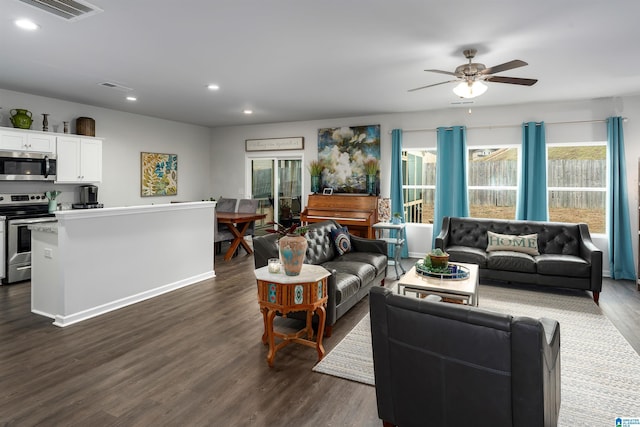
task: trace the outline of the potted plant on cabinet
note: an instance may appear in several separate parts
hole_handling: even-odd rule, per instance
[[[296,276],[300,274],[305,257],[308,244],[305,236],[308,230],[308,227],[300,227],[296,224],[287,227],[275,222],[268,223],[275,227],[266,229],[267,232],[274,233],[279,235],[278,245],[281,262],[284,268],[286,276]]]
[[[392,223],[395,224],[400,224],[402,221],[402,216],[400,212],[395,212],[394,214],[393,212]]]
[[[311,177],[311,191],[314,193],[318,193],[320,190],[320,179],[322,172],[324,169],[324,163],[319,160],[314,160],[309,163],[308,167]]]
[[[364,169],[366,176],[366,190],[368,194],[372,195],[376,195],[376,179],[379,167],[379,162],[376,158],[371,158],[364,162]]]

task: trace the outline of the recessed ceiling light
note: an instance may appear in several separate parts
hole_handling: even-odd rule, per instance
[[[125,98],[129,101],[137,101],[137,98],[133,96],[128,96]]]
[[[250,115],[253,114],[253,111],[249,109],[245,109],[244,111],[243,109],[243,113],[246,115]]]
[[[221,88],[216,84],[210,84],[206,87],[210,90],[218,90]]]
[[[15,25],[23,29],[28,30],[36,30],[41,27],[29,19],[19,19],[15,21]]]

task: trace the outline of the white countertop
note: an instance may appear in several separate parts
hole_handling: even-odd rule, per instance
[[[215,207],[216,202],[208,201],[203,201],[199,202],[170,203],[162,204],[146,205],[87,209],[76,209],[55,211],[56,218],[60,220],[67,220],[113,216],[125,215],[166,211],[170,211],[195,209]]]

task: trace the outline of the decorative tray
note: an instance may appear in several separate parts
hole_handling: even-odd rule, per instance
[[[415,263],[416,274],[419,276],[436,278],[448,280],[464,280],[468,278],[470,274],[469,270],[467,268],[457,264],[449,263],[448,267],[444,268],[434,268],[424,265],[424,260],[420,260]]]

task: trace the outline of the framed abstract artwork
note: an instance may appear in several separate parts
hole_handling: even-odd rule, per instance
[[[176,154],[169,154],[141,152],[141,197],[156,196],[168,196],[177,195],[177,182],[178,162]]]
[[[365,163],[369,160],[380,160],[380,125],[369,125],[365,126],[326,128],[318,129],[318,159],[324,163],[325,167],[322,174],[321,181],[322,188],[333,188],[333,193],[367,193]],[[379,176],[376,177],[379,183]]]

